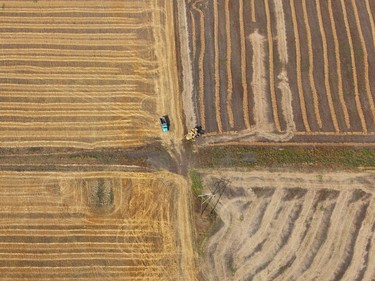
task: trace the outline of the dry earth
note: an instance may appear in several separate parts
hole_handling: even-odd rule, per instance
[[[218,179],[225,177],[231,181],[230,187],[226,189],[216,209],[219,219],[205,245],[206,250],[201,259],[202,273],[206,280],[332,280],[375,280],[375,200],[374,195],[375,173],[312,173],[253,171],[233,171],[227,170],[220,172],[208,170],[202,170],[206,188],[205,192],[209,192],[208,188]]]
[[[169,1],[148,0],[138,1],[69,1],[22,0],[20,1],[0,1],[0,106],[0,147],[75,147],[80,148],[113,147],[119,146],[128,147],[138,146],[166,137],[160,133],[158,117],[163,114],[171,114],[175,133],[182,137],[181,120],[176,69],[174,44],[173,13],[173,3]]]
[[[165,280],[194,280],[193,254],[191,248],[191,243],[189,218],[188,201],[189,195],[186,182],[181,177],[168,173],[155,174],[151,173],[101,172],[66,173],[52,172],[1,172],[0,191],[1,208],[0,213],[0,280]]]

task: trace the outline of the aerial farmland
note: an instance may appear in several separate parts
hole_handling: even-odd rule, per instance
[[[172,280],[191,281],[268,280],[375,281],[375,22],[375,2],[370,0],[38,0],[0,0],[0,281],[81,280]]]

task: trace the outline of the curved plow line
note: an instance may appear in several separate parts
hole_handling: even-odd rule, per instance
[[[252,22],[256,22],[256,17],[255,4],[255,0],[251,0],[251,18]]]
[[[30,92],[29,96],[26,91],[17,91],[3,92],[3,94],[0,94],[0,98],[7,98],[22,97],[30,99],[45,98],[53,99],[58,98],[79,98],[79,95],[81,95],[84,93],[78,91],[69,93],[68,92],[51,90],[53,91],[42,93]],[[116,99],[121,98],[130,98],[139,100],[139,105],[143,98],[156,99],[156,96],[145,96],[143,97],[142,93],[139,93],[139,96],[133,96],[130,94],[135,94],[131,87],[125,89],[119,94],[114,94],[110,91],[96,92],[90,92],[89,95],[96,98],[102,102],[106,102],[106,100],[116,98]],[[108,93],[108,95],[103,95],[103,93]],[[17,102],[9,102],[12,103],[19,103]],[[130,102],[126,102],[127,105]]]
[[[325,31],[324,29],[322,17],[320,5],[320,0],[316,0],[316,6],[318,18],[319,27],[322,38],[323,49],[324,71],[325,85],[328,101],[330,111],[332,120],[333,120],[333,124],[336,132],[340,131],[338,123],[332,98],[330,82],[329,81],[329,63],[328,58],[327,43]]]
[[[314,109],[317,122],[320,129],[322,128],[322,122],[319,109],[319,101],[316,88],[313,74],[314,70],[314,60],[313,56],[312,43],[311,32],[308,17],[306,6],[306,0],[303,0],[302,3],[304,19],[304,22],[306,27],[308,46],[309,68],[309,77],[310,85],[312,90]]]
[[[220,83],[219,62],[219,47],[218,26],[218,0],[214,0],[213,2],[214,10],[214,57],[215,62],[214,66],[215,70],[215,107],[216,119],[218,127],[218,132],[220,133],[223,131],[222,126],[221,116],[220,103]]]
[[[249,113],[248,92],[247,75],[246,58],[246,44],[245,39],[244,18],[244,14],[243,1],[245,0],[240,0],[239,3],[239,13],[240,31],[241,61],[241,77],[242,81],[243,97],[243,103],[244,121],[246,129],[250,129],[250,118]]]
[[[277,39],[277,42],[279,57],[280,62],[283,64],[283,68],[287,65],[288,61],[288,53],[287,42],[285,26],[285,19],[282,0],[274,0],[275,9],[276,17]]]
[[[314,202],[314,191],[309,190],[306,195],[304,200],[303,207],[300,214],[294,224],[297,228],[291,233],[287,243],[282,250],[277,253],[267,267],[267,271],[271,271],[265,277],[265,272],[262,277],[271,280],[283,279],[284,278],[277,273],[281,266],[285,266],[285,262],[289,261],[294,256],[298,249],[297,247],[302,244],[302,236],[306,230],[306,226],[305,223],[307,219],[312,217],[313,213],[311,213],[313,208]],[[294,267],[292,265],[288,267],[289,270]],[[289,271],[287,269],[284,275]]]
[[[193,56],[193,60],[195,60],[196,56],[196,25],[194,15],[192,11],[190,11],[191,26],[192,36],[191,34],[192,40],[192,48]]]
[[[203,0],[199,0],[193,4],[192,8],[199,13],[200,17],[200,40],[201,48],[199,56],[199,98],[200,116],[202,127],[205,128],[206,126],[206,118],[204,104],[204,67],[205,45],[205,34],[204,21],[205,23],[204,13],[195,6]]]
[[[350,53],[351,57],[352,67],[354,86],[354,91],[356,107],[359,115],[362,127],[365,133],[367,133],[368,132],[367,127],[362,108],[361,102],[360,100],[358,87],[357,72],[355,59],[353,46],[352,37],[351,38],[349,23],[347,15],[346,8],[344,0],[340,0],[342,8],[345,26],[346,32],[347,35],[350,48]]]
[[[121,256],[125,258],[129,256],[133,255],[135,259],[139,259],[143,257],[146,259],[154,259],[163,253],[159,252],[152,252],[144,253],[135,251],[133,252],[114,252],[102,251],[106,249],[105,248],[95,252],[93,251],[78,251],[74,252],[72,251],[57,253],[59,252],[29,253],[22,253],[24,252],[17,253],[9,251],[10,252],[0,253],[0,254],[4,259],[7,255],[14,259],[18,259],[22,260],[27,259],[35,259],[34,257],[38,257],[36,260],[47,258],[55,259],[59,259],[59,253],[63,256],[75,256],[75,259],[80,259],[85,256],[90,256],[90,258],[94,258],[98,255],[109,256]],[[136,236],[130,235],[125,235],[126,239],[129,238],[143,238],[144,240],[148,239],[153,238],[154,231],[147,233],[139,233],[141,234]],[[136,243],[134,248],[135,250],[140,246],[147,247],[151,252],[152,250],[153,243],[144,243]],[[167,254],[172,254],[169,250]],[[94,234],[87,237],[94,236],[96,235]],[[65,237],[70,237],[68,236],[62,236]],[[98,236],[101,237],[106,237],[104,236]],[[165,235],[160,235],[163,237]],[[170,238],[166,237],[164,238]],[[167,236],[171,235],[166,235]]]
[[[249,237],[243,244],[240,250],[237,251],[236,256],[236,260],[240,261],[244,261],[251,251],[255,251],[257,245],[261,243],[262,241],[266,239],[267,235],[272,229],[272,223],[274,219],[275,213],[280,207],[281,202],[280,197],[281,199],[284,192],[283,189],[276,189],[266,209],[262,220],[261,225],[254,234]]]
[[[118,74],[119,72],[118,68],[114,67],[103,67],[97,66],[99,67],[58,67],[56,70],[60,71],[57,73],[79,73],[88,74],[92,73],[109,74]],[[24,65],[22,66],[18,65],[14,65],[12,66],[8,66],[6,67],[7,71],[0,69],[0,73],[8,73],[10,69],[11,70],[16,71],[29,71],[37,74],[40,73],[50,73],[51,69],[47,69],[44,67],[36,66]],[[2,50],[4,50],[3,47]]]
[[[120,50],[122,51],[114,50],[71,50],[57,49],[59,50],[44,48],[37,48],[27,49],[23,48],[11,49],[7,49],[3,48],[2,50],[8,55],[25,55],[29,54],[36,55],[73,55],[71,54],[80,55],[92,56],[94,55],[98,57],[112,57],[116,56],[127,57],[132,57],[136,56],[144,59],[145,54],[141,52],[146,53],[153,49],[151,48],[142,50],[136,49],[138,50]],[[153,61],[153,59],[149,59],[147,60]]]
[[[134,114],[145,113],[147,112],[142,112],[138,109],[132,109],[134,110],[128,109],[129,110],[121,109],[110,109],[108,113],[103,109],[108,109],[103,105],[102,109],[74,110],[69,109],[43,110],[38,111],[17,109],[18,110],[4,110],[0,112],[0,116],[25,116],[25,115],[30,117],[35,116],[50,116],[52,115],[57,117],[70,116],[90,116],[95,117],[95,116],[99,117],[106,116],[116,116],[120,113],[127,113],[120,115],[128,117]],[[56,114],[61,113],[61,116]]]
[[[132,90],[132,88],[126,88],[129,86],[136,87],[140,87],[139,83],[149,84],[153,85],[153,83],[149,81],[150,80],[142,77],[143,76],[124,75],[128,84],[118,85],[74,85],[75,92],[71,93],[84,93],[81,91],[76,91],[82,88],[85,90],[89,89],[90,91],[99,92],[102,88],[106,92],[117,91],[120,89],[128,90]],[[49,92],[53,97],[53,91],[62,92],[67,94],[72,91],[72,87],[67,85],[63,85],[47,84],[41,85],[37,84],[33,85],[33,89],[37,89],[43,92]],[[0,84],[1,90],[11,91],[14,89],[19,91],[22,87],[18,84],[4,84],[6,83]],[[136,94],[129,96],[135,96],[142,95],[148,97],[153,97],[141,92],[136,92]],[[25,88],[26,92],[29,88]],[[135,82],[131,84],[128,82]],[[96,89],[98,91],[93,91]]]
[[[371,265],[370,253],[374,253],[371,246],[375,245],[370,241],[375,237],[372,228],[375,224],[375,216],[373,215],[375,211],[374,200],[373,198],[370,204],[366,213],[366,217],[360,228],[354,248],[353,259],[354,263],[350,263],[350,264],[341,280],[358,280],[357,276],[361,269],[361,265],[367,269],[366,272],[370,271],[372,270],[368,270],[369,265]],[[369,280],[370,278],[363,277],[363,280]]]
[[[16,108],[21,107],[20,110],[27,110],[32,108],[41,110],[44,109],[52,109],[56,108],[61,110],[62,109],[76,109],[97,108],[98,106],[103,107],[103,101],[98,102],[82,103],[75,102],[73,103],[62,103],[56,102],[50,103],[46,102],[40,103],[29,102],[31,103],[23,102],[14,102],[0,103],[0,108],[9,108],[13,109]],[[105,106],[113,108],[115,107],[120,110],[130,108],[134,109],[138,108],[139,110],[140,102],[115,102],[109,101],[105,102]],[[1,116],[1,111],[0,114]]]
[[[32,55],[24,54],[26,55],[19,54],[15,55],[7,55],[6,59],[2,60],[3,62],[10,61],[23,61],[32,62],[49,61],[53,66],[53,62],[84,62],[107,63],[128,63],[126,64],[133,63],[131,64],[140,63],[152,65],[158,65],[158,62],[154,61],[148,61],[144,59],[137,57],[121,59],[120,57],[108,57],[104,59],[101,57],[93,59],[92,57],[86,56],[64,56],[45,54],[47,55],[35,55],[37,54]]]
[[[230,0],[225,0],[225,15],[226,37],[226,52],[227,62],[226,64],[227,68],[227,72],[228,82],[227,80],[228,94],[226,104],[227,109],[228,113],[228,117],[230,126],[232,129],[234,126],[234,119],[232,107],[233,84],[232,77],[232,70],[231,72],[232,61],[231,54],[232,56],[231,35],[230,24],[229,3]]]
[[[267,35],[268,39],[269,61],[269,81],[271,97],[271,100],[273,112],[273,117],[275,122],[276,130],[280,132],[281,130],[279,118],[275,91],[274,78],[273,52],[273,42],[272,35],[271,18],[270,13],[269,2],[268,0],[264,0],[266,16],[267,20]]]
[[[372,15],[370,6],[369,1],[370,0],[365,0],[366,8],[368,15],[370,23],[372,35],[373,41],[373,46],[375,50],[375,28],[374,19]]]
[[[89,124],[86,122],[65,122],[67,121],[61,122],[31,122],[27,123],[21,122],[1,122],[0,125],[1,128],[9,128],[14,129],[16,128],[20,130],[25,129],[25,130],[30,129],[35,129],[39,127],[44,129],[55,128],[60,128],[60,129],[64,126],[68,128],[81,128],[83,127],[88,129],[97,128],[104,128],[109,127],[120,128],[124,128],[134,123],[130,119],[128,120],[114,121],[105,121],[99,122],[97,121],[93,124]],[[17,154],[13,156],[19,156]],[[26,156],[31,154],[27,154]]]
[[[345,207],[349,204],[348,191],[342,191],[336,200],[336,204],[330,218],[330,223],[327,230],[327,237],[326,239],[315,256],[310,266],[302,272],[299,272],[298,275],[301,279],[313,277],[317,275],[321,274],[321,270],[324,270],[331,259],[330,258],[333,253],[337,241],[341,240],[342,229],[345,225],[347,220],[347,215],[345,211]],[[332,272],[335,268],[328,267]],[[344,218],[340,217],[344,215]],[[337,239],[338,236],[341,239]],[[341,222],[345,221],[345,223]]]
[[[25,13],[29,15],[31,14],[33,15],[28,17],[41,17],[45,18],[42,14],[57,13],[69,13],[69,17],[71,17],[72,13],[87,13],[102,14],[104,18],[106,14],[113,14],[124,15],[120,18],[125,17],[128,14],[133,14],[154,13],[156,10],[148,9],[143,9],[139,7],[135,8],[127,8],[123,11],[110,9],[103,11],[96,9],[89,9],[86,7],[79,8],[75,8],[53,7],[55,8],[42,9],[38,8],[34,9],[30,8],[25,9],[21,8],[11,8],[11,12],[16,13]],[[159,8],[157,11],[163,13],[165,11]],[[51,17],[46,17],[47,19]]]
[[[52,141],[54,140],[46,141],[3,141],[0,143],[0,147],[28,147],[32,146],[39,147],[53,147],[60,146],[65,147],[72,146],[77,148],[90,149],[98,148],[103,147],[116,147],[125,145],[128,146],[140,146],[146,142],[143,141],[138,139],[130,142],[118,141],[119,140],[113,141],[97,141],[93,143],[82,142],[76,141]]]
[[[301,73],[301,53],[299,35],[298,29],[298,25],[296,15],[294,0],[290,0],[291,10],[292,19],[295,38],[296,54],[296,58],[297,78],[298,94],[299,96],[300,104],[304,126],[307,132],[311,131],[307,116],[306,110],[306,106],[304,96]]]
[[[345,256],[345,252],[348,251],[347,244],[348,238],[354,231],[350,231],[353,225],[354,218],[350,215],[349,218],[350,220],[348,224],[348,216],[344,211],[342,217],[335,225],[337,227],[334,229],[336,236],[331,236],[328,232],[327,237],[330,237],[333,242],[331,242],[330,247],[326,246],[326,248],[323,252],[323,257],[319,256],[317,260],[314,260],[313,264],[317,264],[317,266],[311,268],[315,269],[315,276],[319,276],[323,280],[329,280],[325,279],[330,277],[340,268],[337,268],[341,260],[343,260]],[[306,271],[305,275],[311,277],[311,273],[307,272]],[[340,237],[340,239],[336,239],[332,237]],[[345,224],[340,222],[345,221]]]
[[[22,18],[18,17],[2,17],[0,20],[0,24],[11,28],[14,27],[14,22],[17,21],[17,27],[23,26],[30,27],[44,28],[46,25],[60,27],[81,26],[84,28],[88,25],[93,26],[91,25],[107,28],[111,26],[127,26],[127,24],[138,25],[144,24],[144,18],[133,18],[125,17],[119,18],[107,17],[103,18],[93,17],[88,18],[78,17],[73,17],[71,18],[67,17],[63,18],[59,17],[51,17],[49,18],[45,17],[41,18],[37,17]]]
[[[245,280],[250,276],[256,279],[261,277],[257,275],[262,272],[262,265],[272,261],[274,257],[284,246],[279,246],[281,244],[283,228],[287,225],[293,225],[290,220],[290,214],[293,210],[294,205],[289,204],[282,208],[278,217],[278,220],[270,231],[263,238],[267,240],[263,245],[262,250],[257,252],[255,250],[249,254],[254,254],[252,257],[241,264],[240,268],[246,268]],[[268,269],[268,265],[264,270]],[[273,239],[266,239],[271,237]],[[239,277],[244,277],[243,275]]]
[[[118,33],[115,34],[111,33],[101,33],[97,34],[89,33],[81,33],[77,34],[76,32],[66,33],[46,32],[41,33],[39,32],[0,32],[2,38],[7,39],[21,40],[25,45],[25,40],[35,38],[35,40],[40,39],[44,40],[44,44],[49,41],[54,41],[57,40],[61,44],[62,40],[64,39],[70,42],[72,39],[76,39],[80,42],[85,39],[89,41],[92,45],[93,41],[97,40],[100,42],[106,40],[112,40],[117,41],[121,40],[125,41],[129,40],[149,42],[144,40],[139,37],[139,35],[134,32]],[[47,36],[57,36],[58,34],[58,38],[53,37],[49,40]],[[35,41],[30,40],[29,42],[35,44]],[[22,36],[22,38],[18,38],[17,36]],[[11,43],[7,40],[7,43],[10,44]]]
[[[364,275],[363,280],[372,280],[370,279],[374,277],[375,271],[374,255],[369,255],[367,270]],[[375,235],[373,235],[371,240],[370,241],[369,253],[374,253],[375,241]],[[372,200],[374,200],[373,198]]]
[[[36,130],[32,131],[28,130],[27,131],[17,130],[2,130],[0,133],[0,139],[9,138],[25,137],[34,139],[47,137],[50,138],[83,138],[106,138],[113,137],[128,136],[129,134],[124,132],[124,130],[117,129],[109,130],[103,130],[103,129],[95,131],[70,131],[68,127],[61,130],[39,130],[41,131]],[[142,133],[149,132],[149,130],[137,130],[136,133]],[[68,132],[75,135],[74,136],[67,135]],[[132,127],[130,126],[124,129],[129,129]]]
[[[371,91],[369,75],[369,74],[368,53],[366,45],[361,26],[358,11],[357,6],[354,0],[351,1],[351,2],[355,17],[356,25],[358,33],[362,47],[363,53],[363,58],[365,70],[365,87],[373,119],[375,122],[375,109],[374,100]],[[373,52],[370,53],[374,54]]]
[[[320,248],[316,249],[313,248],[314,242],[319,239],[318,235],[323,231],[322,228],[324,224],[324,220],[327,219],[324,210],[322,213],[315,208],[309,228],[308,228],[304,239],[296,250],[296,262],[293,263],[293,267],[289,268],[289,269],[286,273],[281,280],[292,280],[295,276],[299,274],[303,271],[306,266],[306,262],[310,262],[308,260],[315,257]]]
[[[334,39],[335,51],[335,55],[337,68],[338,84],[338,92],[341,105],[344,115],[344,117],[347,128],[351,127],[348,110],[347,107],[344,96],[343,92],[343,88],[341,70],[340,52],[338,39],[337,34],[336,26],[333,13],[332,6],[332,0],[328,0],[328,8],[332,31]]]
[[[122,81],[123,79],[123,75],[121,74],[108,75],[96,74],[69,73],[67,74],[35,74],[13,73],[9,72],[7,73],[0,73],[0,79],[39,79],[37,80],[43,79],[48,80],[52,79],[61,80],[95,80],[114,81],[112,80],[118,81]]]
[[[109,21],[103,22],[102,24],[90,23],[79,24],[70,23],[72,24],[66,23],[61,23],[49,22],[40,24],[36,23],[19,23],[17,20],[17,25],[15,28],[14,22],[6,23],[0,21],[2,29],[17,29],[26,31],[29,29],[39,29],[48,30],[53,29],[57,34],[59,29],[68,29],[73,31],[76,30],[94,30],[100,28],[108,30],[125,29],[140,29],[145,27],[152,28],[152,25],[148,24],[145,24],[141,22],[136,23],[126,22],[127,18],[122,18],[124,20],[118,23],[113,23],[113,24]],[[18,31],[11,31],[16,33]],[[7,33],[7,31],[2,31]]]

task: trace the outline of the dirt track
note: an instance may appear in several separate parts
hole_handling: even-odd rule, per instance
[[[205,246],[206,251],[202,258],[202,271],[207,280],[360,280],[371,280],[375,275],[375,252],[374,248],[375,206],[374,191],[375,173],[329,173],[325,174],[315,173],[305,173],[254,171],[250,172],[216,171],[208,170],[203,172],[206,185],[213,187],[214,180],[225,177],[231,181],[230,187],[226,190],[216,208],[220,220]]]

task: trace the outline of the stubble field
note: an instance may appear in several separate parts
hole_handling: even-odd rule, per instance
[[[177,176],[166,173],[158,175],[151,173],[100,172],[66,173],[30,172],[32,173],[1,172],[0,191],[1,210],[0,215],[0,275],[2,280],[162,280],[193,280],[193,255],[191,251],[191,242],[187,199],[188,195],[186,182]]]
[[[129,147],[139,146],[159,138],[160,134],[158,116],[164,113],[166,96],[175,93],[176,80],[169,77],[173,70],[174,64],[169,65],[174,53],[169,52],[174,43],[169,40],[174,36],[171,4],[155,0],[133,1],[29,1],[5,1],[0,8],[0,147],[72,147],[87,148],[124,146]]]
[[[201,258],[202,270],[201,274],[208,280],[346,280],[350,281],[375,279],[375,234],[375,214],[374,185],[375,175],[371,173],[305,173],[257,171],[224,171],[220,173],[208,170],[202,172],[206,188],[204,192],[210,192],[209,187],[212,191],[217,180],[225,177],[231,181],[216,207],[218,221],[204,245],[205,252]]]
[[[375,6],[373,1],[344,0],[336,1],[253,0],[249,1],[237,0],[185,0],[186,8],[194,88],[192,101],[195,106],[195,113],[198,121],[208,132],[203,143],[249,143],[263,145],[282,143],[301,145],[318,144],[350,145],[352,144],[373,146],[375,130],[375,108],[374,104],[375,82],[375,31],[374,20]]]

